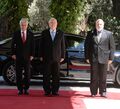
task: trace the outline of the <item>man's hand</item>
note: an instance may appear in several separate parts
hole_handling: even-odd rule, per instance
[[[64,61],[64,58],[61,58],[60,62]]]
[[[40,57],[40,61],[43,61],[43,57]]]
[[[112,63],[112,60],[108,60],[108,65]]]
[[[12,59],[16,60],[16,55],[12,55]]]
[[[33,56],[30,56],[30,61],[34,60],[33,59]]]
[[[86,59],[86,62],[90,64],[90,63],[89,59]]]

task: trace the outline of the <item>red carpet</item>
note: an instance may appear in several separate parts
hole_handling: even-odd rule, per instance
[[[0,109],[87,109],[83,101],[83,99],[87,98],[92,99],[94,99],[89,96],[90,93],[89,92],[77,91],[60,91],[60,96],[54,97],[46,97],[43,95],[43,91],[39,90],[30,90],[30,95],[26,95],[18,96],[17,94],[17,90],[13,89],[0,89]],[[95,99],[109,99],[120,100],[120,93],[108,93],[108,97],[106,98],[98,97],[100,96],[95,97]]]

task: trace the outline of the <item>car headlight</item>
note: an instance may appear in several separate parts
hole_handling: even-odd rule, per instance
[[[120,62],[120,52],[115,52],[114,55],[114,61],[119,62]]]
[[[114,55],[116,57],[120,57],[120,52],[115,52]]]

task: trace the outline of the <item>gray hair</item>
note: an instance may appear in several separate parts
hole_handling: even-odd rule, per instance
[[[104,25],[104,21],[101,19],[97,19],[96,22],[97,24],[99,21],[103,22]]]
[[[28,18],[22,18],[19,23],[21,25],[22,22],[26,22],[28,25]]]
[[[49,22],[52,22],[50,21],[55,20],[57,23],[57,19],[53,18],[50,18]]]

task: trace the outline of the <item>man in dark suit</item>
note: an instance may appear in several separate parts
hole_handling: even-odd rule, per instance
[[[91,79],[90,86],[91,96],[96,96],[97,94],[98,89],[99,87],[99,92],[100,96],[105,97],[106,97],[106,85],[107,69],[108,65],[111,64],[113,59],[114,53],[115,48],[114,39],[111,32],[104,29],[104,21],[102,19],[98,19],[96,22],[96,29],[88,33],[88,34],[85,41],[85,56],[87,63],[90,63],[91,65]]]
[[[19,95],[23,94],[23,90],[25,95],[26,94],[27,96],[29,93],[28,91],[30,83],[30,75],[31,77],[30,70],[30,62],[33,58],[33,50],[34,46],[33,41],[33,33],[27,29],[28,27],[28,19],[26,18],[22,18],[20,21],[20,30],[19,30],[13,34],[12,45],[12,57],[16,62],[16,81],[17,87],[19,91],[18,90],[18,95]]]
[[[65,55],[65,48],[64,35],[62,31],[57,29],[57,20],[55,18],[51,18],[48,23],[49,25],[49,29],[44,30],[42,33],[42,56],[41,56],[44,64],[44,68],[43,81],[43,86],[45,93],[46,96],[52,95],[51,94],[55,96],[59,95],[58,92],[59,88],[60,72],[60,61],[61,63],[64,59]],[[52,82],[50,81],[51,79],[52,81]]]

